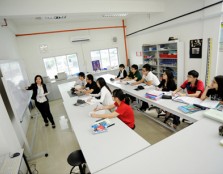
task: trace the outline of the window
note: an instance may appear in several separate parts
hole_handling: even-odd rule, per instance
[[[118,52],[117,48],[112,48],[108,49],[99,50],[95,51],[91,51],[91,57],[93,70],[95,70],[94,63],[95,65],[95,62],[99,61],[100,63],[100,68],[103,69],[110,67],[114,67],[119,65],[118,58]]]
[[[79,72],[79,67],[78,63],[77,54],[69,54],[71,55],[66,55],[54,57],[46,58],[43,59],[47,75],[48,76],[52,79],[58,73],[62,72],[66,72],[67,75],[73,75]]]

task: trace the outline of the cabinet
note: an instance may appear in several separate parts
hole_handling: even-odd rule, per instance
[[[183,83],[185,77],[184,76],[184,52],[183,43],[181,42],[168,42],[170,43],[154,44],[155,45],[149,44],[144,44],[142,48],[143,52],[143,64],[144,64],[148,63],[152,68],[152,72],[158,77],[162,78],[162,74],[164,70],[168,69],[172,71],[176,82],[178,86]]]

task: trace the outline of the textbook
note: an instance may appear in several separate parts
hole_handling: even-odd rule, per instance
[[[108,128],[108,127],[110,124],[110,120],[108,119],[100,119],[100,120],[95,122],[91,127],[94,134],[103,133],[103,132],[107,132]]]
[[[164,93],[161,91],[153,90],[149,90],[145,95],[145,97],[153,100],[157,100],[161,98]]]
[[[209,99],[201,100],[200,98],[192,97],[183,96],[183,97],[178,96],[178,97],[173,98],[172,100],[178,102],[189,104],[197,104],[201,106],[203,106],[207,108],[216,108],[218,106],[219,102],[220,101],[214,101]]]
[[[201,108],[197,107],[192,104],[193,105],[189,104],[191,105],[181,106],[179,106],[178,109],[185,113],[193,113],[201,110]]]

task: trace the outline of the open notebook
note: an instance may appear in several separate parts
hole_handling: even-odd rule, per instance
[[[216,108],[219,103],[219,101],[215,101],[208,99],[204,100],[204,101],[199,98],[193,97],[184,97],[186,96],[182,97],[179,96],[174,98],[171,100],[178,102],[189,104],[196,104],[209,108]]]

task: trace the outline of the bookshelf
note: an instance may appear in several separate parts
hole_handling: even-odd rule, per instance
[[[153,44],[145,44],[142,46],[143,56],[143,64],[147,64],[146,63],[150,64],[152,68],[152,72],[156,75],[161,78],[162,74],[164,70],[169,69],[173,71],[174,77],[178,86],[183,83],[184,79],[185,79],[184,74],[184,52],[183,43],[181,42],[167,42],[169,43]]]

